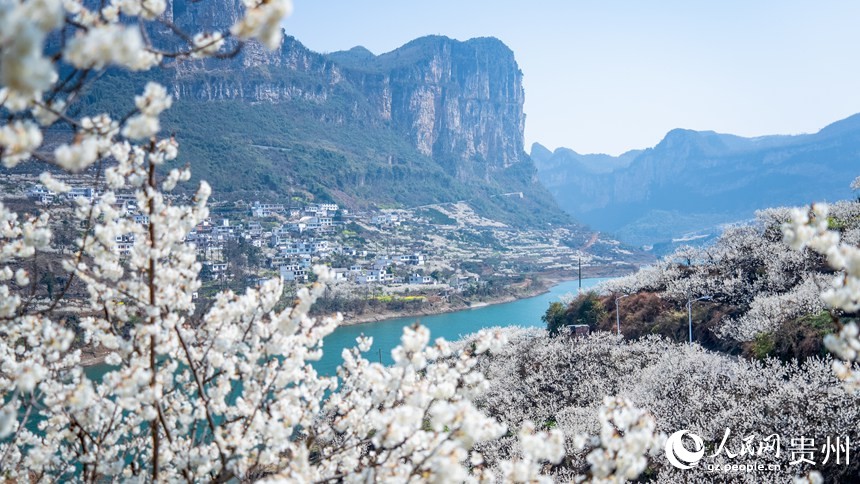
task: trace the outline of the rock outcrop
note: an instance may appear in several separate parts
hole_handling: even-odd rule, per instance
[[[172,89],[176,98],[203,101],[240,99],[252,102],[283,103],[297,100],[324,103],[347,93],[360,96],[351,115],[364,122],[387,125],[401,134],[422,154],[434,158],[452,175],[463,181],[474,179],[492,180],[493,173],[529,159],[524,155],[523,136],[524,124],[522,74],[510,49],[495,38],[479,38],[462,42],[438,35],[417,39],[391,52],[376,56],[362,48],[325,55],[313,52],[288,35],[277,52],[270,52],[253,42],[247,44],[240,55],[230,61],[210,60],[176,64]],[[242,12],[241,0],[220,0],[216,2],[195,2],[188,0],[171,0],[166,14],[177,26],[191,33],[229,28]]]

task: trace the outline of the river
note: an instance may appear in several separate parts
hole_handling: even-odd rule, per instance
[[[375,361],[380,360],[387,364],[392,362],[391,351],[398,344],[403,328],[418,322],[426,326],[431,332],[431,341],[441,336],[449,341],[455,341],[466,335],[476,332],[483,328],[498,326],[540,327],[544,325],[541,318],[550,303],[567,294],[576,293],[578,289],[578,281],[573,280],[560,283],[552,287],[544,294],[519,300],[442,314],[397,318],[368,323],[339,327],[324,340],[323,358],[313,365],[323,375],[334,375],[341,360],[342,349],[355,346],[356,337],[363,335],[373,337],[373,345],[365,357]],[[104,364],[99,364],[87,368],[86,373],[92,378],[100,378],[110,367]],[[590,288],[607,279],[603,278],[582,279],[582,289]]]
[[[557,301],[564,295],[578,292],[578,281],[573,280],[560,283],[550,288],[548,292],[534,297],[503,303],[436,315],[405,317],[340,327],[324,340],[323,358],[314,365],[321,374],[333,375],[341,360],[342,348],[355,346],[355,339],[362,334],[373,337],[373,345],[365,357],[376,362],[381,355],[382,362],[387,364],[392,362],[391,351],[399,342],[403,327],[419,322],[431,331],[431,342],[440,336],[451,342],[484,328],[498,326],[543,327],[542,317],[551,302]],[[592,287],[608,278],[592,278],[581,281],[583,289]]]

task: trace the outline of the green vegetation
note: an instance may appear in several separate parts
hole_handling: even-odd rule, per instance
[[[424,296],[409,296],[387,295],[383,295],[379,296],[374,296],[370,299],[385,303],[389,303],[393,301],[402,301],[407,302],[418,301],[422,301],[426,299]]]
[[[726,317],[737,317],[740,309],[723,303],[703,302],[693,305],[694,339],[708,349],[730,354],[737,354],[756,359],[776,358],[787,361],[797,358],[802,359],[825,355],[823,340],[826,335],[839,330],[833,316],[827,311],[800,317],[784,323],[775,331],[758,334],[752,341],[740,344],[730,339],[716,337],[714,331]],[[621,300],[620,326],[622,334],[629,339],[636,339],[651,335],[658,335],[677,341],[686,341],[688,337],[688,318],[686,310],[660,297],[656,293],[641,292]],[[555,335],[565,326],[576,324],[587,324],[593,330],[616,332],[616,318],[613,296],[598,296],[592,292],[577,297],[568,307],[559,302],[552,303],[542,318],[551,334]]]
[[[338,295],[333,297],[326,297],[318,300],[311,309],[311,315],[324,315],[336,312],[347,313],[355,315],[360,315],[366,312],[377,313],[391,311],[417,311],[429,304],[425,296],[405,296],[395,297],[383,295],[372,296],[365,298],[349,298]]]
[[[566,306],[560,302],[552,302],[545,313],[540,319],[547,325],[548,332],[553,336],[557,335],[560,329],[566,325]]]
[[[567,309],[568,324],[587,325],[592,329],[596,329],[597,324],[608,315],[603,303],[595,292],[587,292],[574,300]]]
[[[824,356],[827,352],[822,342],[825,335],[839,331],[838,326],[830,312],[824,311],[817,314],[807,315],[785,323],[773,335],[774,347],[771,355],[787,361],[797,355],[805,357],[814,356]]]
[[[768,333],[760,333],[755,338],[751,345],[751,353],[754,358],[759,359],[764,359],[774,352],[776,343],[772,334]]]
[[[210,72],[192,80],[173,80],[161,73],[151,79],[170,85],[179,82],[191,89],[204,89],[199,84],[219,85],[239,80],[247,86],[259,81],[274,82],[292,86],[308,95],[277,103],[251,103],[246,100],[215,100],[202,102],[186,96],[178,98],[162,117],[163,131],[174,134],[181,147],[176,167],[190,162],[194,180],[208,180],[220,199],[278,201],[295,199],[336,202],[354,209],[411,207],[466,199],[480,215],[519,226],[540,226],[570,223],[569,217],[558,209],[548,192],[534,182],[535,168],[524,153],[522,162],[495,173],[487,180],[462,180],[453,174],[450,160],[435,160],[420,154],[405,136],[367,114],[374,112],[366,96],[349,83],[322,87],[318,78],[295,70],[271,70],[261,68],[235,72],[228,70]],[[141,92],[146,81],[121,72],[109,72],[88,91],[84,103],[120,118],[131,108],[127,99]],[[452,224],[452,220],[440,212],[427,212],[442,224]],[[311,95],[332,88],[333,93],[317,100]],[[524,198],[504,196],[500,194],[516,191],[524,192]]]
[[[603,300],[594,292],[590,291],[580,295],[565,307],[561,302],[552,302],[541,320],[547,324],[547,328],[551,335],[556,335],[565,327],[575,325],[586,325],[592,330],[598,329],[599,324],[606,321],[609,314],[605,308]]]

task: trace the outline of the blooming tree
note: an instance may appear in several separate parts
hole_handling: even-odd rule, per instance
[[[820,471],[829,482],[857,474],[860,465],[853,457],[859,447],[851,432],[860,416],[859,395],[842,391],[828,359],[810,358],[803,362],[759,361],[708,351],[702,347],[651,336],[628,341],[602,331],[585,337],[550,337],[544,329],[505,328],[508,345],[478,357],[478,367],[490,382],[490,389],[476,400],[484,411],[515,428],[530,420],[540,427],[563,431],[567,456],[560,463],[546,470],[557,482],[586,477],[596,482],[625,482],[638,472],[647,472],[647,477],[657,482],[711,482],[716,479],[737,482],[790,482],[792,478],[814,469]],[[813,439],[820,446],[827,438],[851,434],[851,463],[816,460],[815,466],[792,464],[791,439],[802,436]],[[662,455],[666,436],[685,428],[711,444],[699,464],[691,469],[677,469]],[[781,452],[762,452],[754,457],[755,462],[779,466],[756,474],[736,473],[716,474],[707,467],[747,463],[753,456],[739,456],[745,439],[752,437],[756,443],[773,433],[782,437]],[[496,460],[508,460],[519,450],[511,435],[476,445],[489,466],[496,466]],[[726,442],[721,453],[716,453],[725,436]]]
[[[344,351],[338,378],[320,376],[311,364],[321,357],[324,339],[342,320],[339,315],[316,319],[307,315],[331,274],[317,266],[318,283],[298,291],[293,306],[277,309],[284,287],[278,279],[241,293],[221,292],[207,308],[198,308],[193,295],[201,286],[195,248],[185,238],[208,214],[209,186],[203,181],[191,200],[172,195],[178,184],[189,180],[190,169],[166,167],[179,156],[177,139],[160,136],[160,116],[174,101],[167,88],[151,81],[129,104],[127,115],[115,119],[104,113],[79,114],[81,93],[107,68],[146,71],[173,62],[232,55],[247,41],[275,48],[281,41],[280,21],[292,9],[288,0],[245,0],[245,14],[224,32],[182,32],[165,17],[165,0],[110,0],[94,6],[77,0],[0,0],[0,101],[4,118],[0,127],[0,160],[9,169],[33,159],[48,166],[40,179],[47,188],[62,193],[71,189],[56,173],[91,173],[99,193],[93,200],[77,199],[74,215],[81,228],[73,255],[59,254],[53,244],[50,210],[35,215],[0,206],[0,334],[0,474],[11,480],[56,481],[152,480],[225,482],[263,479],[298,481],[437,480],[484,481],[497,476],[513,482],[538,478],[542,463],[561,459],[558,433],[535,433],[532,425],[521,425],[523,450],[492,472],[472,446],[505,434],[507,425],[482,414],[471,401],[488,387],[475,365],[478,354],[499,349],[505,340],[499,332],[483,332],[472,347],[454,350],[442,339],[431,343],[425,327],[406,328],[390,368],[362,358],[372,341],[361,337],[354,349]],[[91,379],[81,365],[81,351],[71,346],[76,335],[59,312],[68,305],[83,307],[80,325],[84,345],[107,349],[108,372]],[[67,280],[59,294],[47,297],[36,290],[41,257],[60,257]],[[131,190],[147,221],[127,218],[117,202],[118,190]],[[154,46],[148,33],[153,24],[175,34],[174,51]],[[133,241],[127,254],[116,251],[117,238]],[[46,133],[64,139],[45,147]],[[84,287],[83,297],[71,296],[73,285]]]
[[[839,232],[829,229],[831,209],[827,204],[815,204],[809,209],[796,209],[792,211],[792,220],[783,226],[785,242],[795,249],[799,250],[807,247],[825,256],[829,265],[837,271],[821,294],[821,299],[830,307],[843,314],[856,315],[860,310],[860,248],[853,244],[844,242]],[[841,325],[840,333],[827,335],[824,341],[827,348],[842,360],[833,362],[833,368],[838,377],[845,382],[847,388],[852,391],[860,390],[860,373],[855,365],[860,353],[860,330],[854,318],[848,318],[846,324]]]

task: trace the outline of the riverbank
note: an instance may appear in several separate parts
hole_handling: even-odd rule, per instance
[[[456,341],[485,328],[516,325],[521,327],[544,328],[546,324],[540,319],[550,303],[578,290],[578,283],[565,277],[566,281],[550,286],[547,291],[534,297],[498,304],[475,304],[469,309],[421,317],[421,323],[430,330],[434,338],[443,338],[448,341]],[[325,350],[320,360],[312,363],[322,376],[336,376],[337,369],[343,362],[341,357],[343,349],[355,347],[357,337],[364,336],[372,338],[373,343],[367,354],[370,359],[386,364],[392,364],[391,350],[400,343],[403,329],[414,323],[415,317],[402,317],[364,324],[344,325],[339,327],[325,339]],[[98,379],[110,368],[102,363],[105,352],[87,349],[85,353],[84,365],[90,378]],[[582,289],[587,290],[605,280],[601,278],[583,278]]]
[[[518,288],[518,294],[508,294],[473,302],[459,301],[452,303],[445,302],[427,307],[417,311],[369,311],[359,315],[344,315],[344,320],[341,326],[351,326],[382,321],[391,319],[409,317],[431,316],[503,304],[538,296],[549,292],[549,288],[567,280],[564,276],[555,275],[541,278],[535,283],[528,279],[529,287]],[[90,367],[103,364],[107,356],[112,352],[103,347],[81,349],[81,366]]]
[[[540,295],[546,293],[552,284],[543,281],[535,284],[530,284],[531,288],[517,294],[507,294],[489,298],[485,298],[478,301],[470,301],[456,300],[449,302],[432,303],[428,306],[413,310],[406,310],[392,311],[388,310],[378,311],[369,311],[359,314],[344,314],[343,326],[348,326],[381,321],[395,318],[428,316],[448,313],[507,303]]]
[[[572,271],[554,271],[534,274],[535,279],[526,279],[527,286],[521,287],[514,287],[515,293],[486,298],[476,301],[455,300],[451,302],[444,301],[415,309],[366,311],[359,314],[344,313],[343,326],[351,326],[399,318],[429,316],[449,313],[508,303],[541,295],[547,293],[550,288],[563,282],[577,280],[578,274]],[[616,277],[627,273],[618,271],[613,268],[589,268],[593,270],[583,271],[583,278],[606,277]]]

